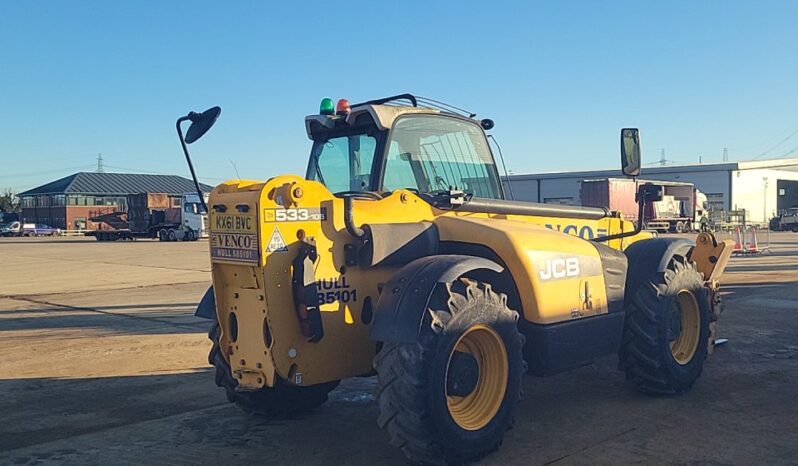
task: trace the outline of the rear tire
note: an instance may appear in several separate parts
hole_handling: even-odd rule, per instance
[[[277,384],[273,387],[266,387],[256,392],[239,392],[235,390],[239,383],[232,377],[231,369],[221,350],[219,343],[220,331],[218,323],[214,323],[208,335],[213,344],[212,348],[209,354],[209,363],[215,367],[215,384],[225,390],[228,401],[233,402],[243,410],[249,413],[274,418],[287,418],[308,412],[327,401],[329,392],[339,385],[339,381],[335,381],[316,385],[299,387],[291,385],[281,380],[277,380]]]
[[[635,294],[627,299],[625,325],[622,344],[619,354],[621,368],[641,392],[656,394],[674,394],[689,390],[701,374],[709,343],[710,304],[708,294],[695,263],[680,255],[674,255],[665,271],[655,273],[640,285]]]
[[[523,337],[517,330],[518,313],[507,307],[506,296],[494,292],[489,285],[463,279],[436,290],[425,313],[418,341],[414,343],[386,343],[376,357],[374,366],[378,374],[377,399],[380,411],[378,423],[390,436],[392,445],[400,448],[411,461],[429,464],[450,464],[475,460],[499,448],[505,432],[512,425],[514,408],[521,395],[521,378],[526,369],[522,356]],[[465,359],[467,364],[464,373],[460,363],[452,362]]]

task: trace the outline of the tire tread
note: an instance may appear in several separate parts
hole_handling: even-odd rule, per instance
[[[476,460],[497,449],[501,443],[501,438],[474,454],[455,450],[442,444],[436,437],[433,427],[433,413],[426,404],[424,396],[416,396],[428,386],[428,375],[424,368],[424,362],[436,348],[437,340],[430,336],[445,330],[440,325],[446,325],[450,319],[435,320],[435,314],[448,311],[433,311],[429,328],[422,332],[418,342],[408,344],[386,343],[375,358],[374,364],[379,380],[377,399],[380,410],[378,425],[390,435],[390,444],[401,449],[407,458],[416,463],[435,465],[457,464]],[[489,285],[464,280],[465,286],[456,283],[448,288],[449,296],[446,302],[452,314],[467,307],[470,302],[477,301],[494,304],[499,303],[512,318],[517,320],[518,314],[506,307],[506,298],[494,292]],[[515,341],[509,343],[520,352],[522,345],[522,335],[515,330]],[[512,425],[511,415],[508,427]]]
[[[625,328],[619,353],[619,368],[626,372],[627,379],[632,380],[641,392],[655,394],[676,394],[689,390],[701,373],[706,355],[706,347],[699,342],[699,349],[704,348],[703,355],[698,349],[694,358],[700,358],[696,375],[690,380],[678,380],[672,373],[670,369],[672,355],[668,351],[664,351],[661,342],[663,326],[667,324],[667,301],[673,297],[668,294],[674,292],[670,286],[678,278],[694,285],[690,290],[698,294],[697,299],[707,299],[706,292],[701,284],[702,280],[695,263],[680,255],[674,255],[665,272],[655,273],[648,281],[639,287],[627,306]],[[706,316],[702,316],[702,325],[708,325]]]

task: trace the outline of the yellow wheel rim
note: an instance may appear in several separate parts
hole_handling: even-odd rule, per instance
[[[505,395],[509,376],[509,365],[506,348],[500,335],[492,328],[482,323],[469,328],[457,341],[447,363],[447,378],[452,360],[452,355],[456,352],[468,353],[475,358],[479,369],[479,375],[474,389],[468,394],[464,396],[452,396],[447,394],[447,407],[452,418],[461,428],[471,431],[475,431],[484,427],[493,419],[500,408]]]
[[[681,329],[678,338],[671,342],[670,346],[672,354],[677,363],[684,365],[688,364],[693,358],[699,346],[700,332],[700,312],[698,303],[693,293],[687,290],[682,290],[677,294],[676,301],[676,311],[680,313]]]

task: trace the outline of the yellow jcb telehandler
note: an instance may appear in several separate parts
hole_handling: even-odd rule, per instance
[[[323,99],[320,112],[304,119],[312,146],[306,176],[280,175],[265,181],[230,180],[213,189],[208,204],[213,285],[200,302],[196,315],[212,319],[210,363],[216,368],[215,380],[230,400],[245,410],[269,416],[288,416],[320,406],[343,378],[376,375],[380,425],[408,458],[419,463],[450,464],[476,459],[498,448],[512,421],[524,374],[547,375],[584,365],[615,352],[628,379],[642,391],[664,395],[685,392],[695,383],[714,344],[715,322],[722,309],[718,281],[733,248],[704,232],[695,240],[656,237],[606,209],[551,205],[507,200],[486,133],[494,122],[436,101],[405,94],[354,104]],[[218,118],[219,107],[178,119],[177,130],[193,176],[194,172],[186,146],[201,137]],[[621,157],[624,174],[638,176],[640,169],[639,132],[635,129],[621,130]],[[643,184],[637,194],[640,207],[662,196],[661,188]],[[192,121],[184,139],[180,125],[184,121]]]

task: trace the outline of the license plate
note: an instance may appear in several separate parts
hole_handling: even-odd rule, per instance
[[[240,262],[259,263],[259,244],[257,232],[257,218],[253,215],[219,214],[221,213],[212,214],[210,239],[211,258],[220,260]]]

